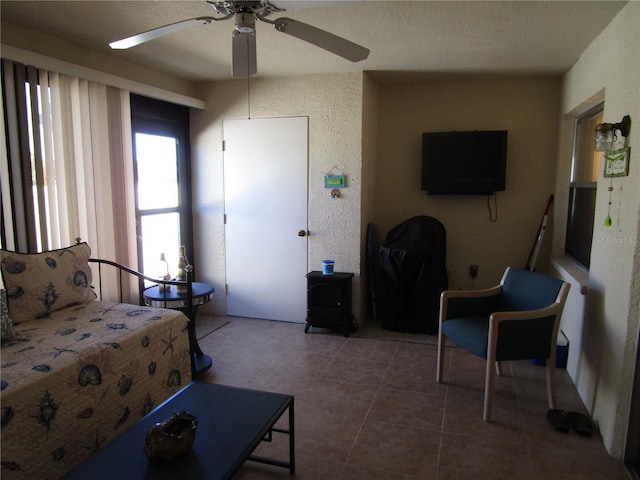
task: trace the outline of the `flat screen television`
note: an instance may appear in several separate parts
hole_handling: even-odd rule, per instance
[[[432,194],[468,194],[473,195],[488,194],[505,189],[507,142],[507,130],[498,131],[472,131],[428,132],[422,134],[422,166],[421,177],[422,189]]]

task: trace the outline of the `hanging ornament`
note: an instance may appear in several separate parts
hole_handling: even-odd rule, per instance
[[[607,190],[608,190],[609,194],[608,206],[608,210],[607,215],[604,221],[604,226],[609,227],[612,225],[612,221],[610,215],[612,193],[613,189],[612,184],[610,184],[610,185]]]

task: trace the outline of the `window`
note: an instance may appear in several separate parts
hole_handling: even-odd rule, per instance
[[[188,141],[189,137],[189,112],[187,108],[131,94],[132,130],[133,138],[137,236],[138,240],[138,269],[150,277],[159,277],[166,272],[166,265],[160,262],[162,255],[167,261],[169,273],[174,277],[177,269],[179,247],[184,244],[188,255],[193,254],[191,224],[190,178]]]
[[[590,257],[593,234],[597,181],[600,162],[600,155],[594,148],[595,125],[603,122],[603,111],[604,105],[600,103],[581,115],[576,120],[574,138],[573,157],[569,195],[569,205],[565,249],[566,253],[588,269],[590,265]]]

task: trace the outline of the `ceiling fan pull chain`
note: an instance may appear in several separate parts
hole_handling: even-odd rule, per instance
[[[251,106],[250,87],[250,75],[247,75],[247,96],[248,100],[247,104],[248,112],[248,118],[250,121],[251,117]],[[247,60],[247,63],[249,63],[249,60]],[[247,65],[247,68],[249,68],[249,65]]]

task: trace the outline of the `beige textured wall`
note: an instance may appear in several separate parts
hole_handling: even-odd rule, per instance
[[[357,320],[365,321],[369,312],[364,283],[366,223],[375,222],[381,236],[399,222],[414,215],[432,215],[444,223],[448,233],[448,264],[451,288],[466,288],[472,285],[467,272],[469,263],[478,264],[480,272],[474,287],[494,285],[507,265],[524,265],[549,195],[553,192],[554,167],[560,82],[558,78],[508,78],[481,80],[458,77],[445,81],[415,85],[379,85],[360,73],[280,79],[251,80],[251,114],[253,118],[275,116],[306,115],[310,116],[309,221],[309,270],[327,255],[334,257],[341,269],[357,273],[354,285]],[[224,257],[221,128],[223,118],[245,118],[248,114],[246,81],[231,81],[202,85],[197,95],[207,102],[207,111],[193,112],[191,128],[194,188],[194,228],[200,273],[220,291],[224,291]],[[497,222],[490,222],[486,196],[429,196],[420,190],[420,152],[422,131],[492,129],[509,129],[507,191],[498,193]],[[333,166],[345,167],[349,185],[340,200],[331,200],[321,184],[322,175]],[[224,298],[221,294],[209,308],[221,314],[226,309]],[[542,255],[540,269],[546,264]]]
[[[632,121],[629,143],[631,150],[629,176],[611,180],[599,176],[590,271],[588,275],[588,290],[582,308],[577,307],[563,318],[563,323],[572,323],[572,328],[582,336],[574,341],[582,345],[570,372],[581,396],[599,426],[605,445],[611,454],[619,458],[624,454],[635,361],[638,345],[640,290],[640,248],[638,239],[640,232],[640,122],[640,2],[629,2],[606,29],[588,48],[564,78],[562,108],[564,128],[560,140],[558,164],[558,193],[566,192],[572,130],[566,118],[578,113],[582,106],[604,95],[605,104],[604,119],[608,122],[619,122],[623,115],[630,114]],[[603,221],[607,214],[610,183],[613,187],[611,207],[612,227],[605,227]],[[562,236],[554,244],[554,253],[561,253]]]
[[[193,96],[193,84],[186,80],[121,59],[117,55],[100,53],[83,48],[61,39],[32,30],[6,23],[1,24],[1,38],[3,44],[17,47],[53,58],[90,68],[105,73],[115,75],[145,84],[183,95]]]
[[[360,285],[361,263],[360,256],[362,168],[362,112],[363,82],[362,73],[267,79],[252,79],[250,85],[250,118],[309,116],[309,179],[308,226],[310,233],[308,251],[308,270],[319,270],[322,258],[333,258],[336,262],[336,271],[354,272],[354,314],[359,321],[361,317],[361,298]],[[207,111],[193,111],[191,121],[194,216],[194,238],[201,278],[215,285],[217,292],[224,292],[225,274],[223,215],[224,211],[222,154],[221,147],[223,119],[248,117],[247,81],[241,80],[203,84],[198,88],[198,96],[206,101]],[[323,184],[323,176],[333,168],[347,175],[347,188],[343,189],[341,199],[332,199]],[[218,313],[225,313],[226,305],[224,295],[220,294],[208,309]]]
[[[560,78],[549,77],[480,79],[462,76],[453,77],[420,84],[386,85],[380,87],[380,108],[378,126],[378,151],[373,218],[383,239],[390,228],[415,215],[433,216],[443,223],[447,231],[447,266],[451,288],[470,288],[472,284],[468,272],[469,264],[480,265],[474,288],[496,285],[507,265],[524,267],[549,196],[553,194],[560,91]],[[428,195],[420,189],[421,155],[421,133],[431,131],[495,130],[508,129],[508,147],[506,191],[497,193],[497,221],[490,220],[486,196]],[[539,269],[546,268],[543,255]]]

